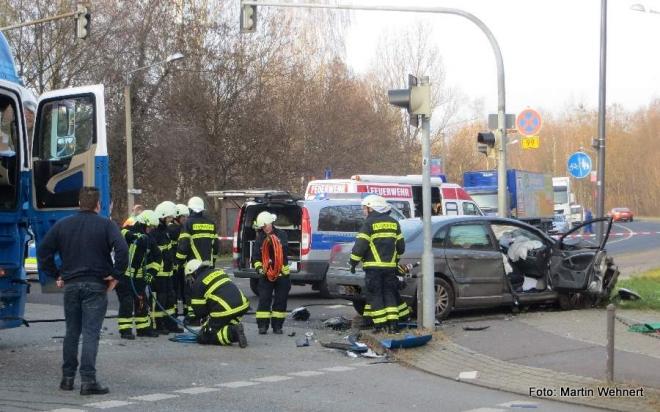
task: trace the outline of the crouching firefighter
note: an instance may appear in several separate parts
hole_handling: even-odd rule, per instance
[[[134,322],[137,336],[155,337],[160,336],[153,329],[148,313],[149,303],[145,293],[145,288],[157,274],[160,270],[161,262],[161,255],[158,247],[148,234],[160,223],[154,212],[150,210],[145,210],[136,217],[130,228],[121,231],[129,247],[129,264],[124,276],[116,286],[116,290],[119,302],[118,317],[118,328],[122,339],[134,340],[135,336],[132,332]]]
[[[365,316],[371,318],[376,333],[386,328],[393,332],[398,331],[399,312],[400,300],[398,289],[397,269],[399,257],[405,250],[404,239],[398,222],[388,214],[391,207],[382,196],[370,195],[363,199],[361,203],[366,219],[358,233],[350,258],[351,273],[355,273],[355,268],[361,260],[365,273],[366,299]]]
[[[245,296],[234,284],[223,270],[211,267],[199,260],[193,259],[186,264],[185,269],[186,280],[191,286],[191,305],[196,317],[200,319],[205,319],[196,341],[201,344],[230,345],[237,341],[241,348],[247,347],[247,341],[240,318],[249,310],[249,301]]]
[[[282,334],[282,327],[287,314],[287,301],[289,292],[291,288],[291,282],[289,277],[290,269],[288,265],[288,240],[286,232],[273,226],[277,216],[264,210],[257,217],[255,226],[258,231],[254,245],[252,257],[252,263],[259,276],[258,283],[259,301],[256,316],[259,334],[266,334],[270,324],[275,334]]]

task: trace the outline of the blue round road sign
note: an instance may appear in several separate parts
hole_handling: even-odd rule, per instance
[[[574,152],[569,158],[567,163],[567,167],[569,174],[576,178],[583,178],[588,177],[592,169],[592,161],[588,154],[581,152]]]

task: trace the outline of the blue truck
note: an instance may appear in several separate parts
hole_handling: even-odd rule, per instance
[[[506,175],[508,206],[509,204],[508,216],[542,228],[547,231],[551,229],[554,210],[552,176],[548,174],[524,171],[515,169],[508,169]],[[468,171],[463,174],[463,187],[486,215],[496,215],[498,207],[498,186],[496,169],[486,171]]]
[[[110,204],[110,187],[103,86],[97,85],[49,91],[38,98],[24,86],[16,71],[10,48],[4,36],[0,32],[0,329],[10,328],[25,325],[24,312],[29,286],[24,265],[28,252],[28,244],[31,239],[37,245],[56,221],[78,211],[78,192],[82,186],[97,186],[101,192],[101,214],[108,216]],[[39,271],[39,278],[43,292],[54,288],[54,279]]]

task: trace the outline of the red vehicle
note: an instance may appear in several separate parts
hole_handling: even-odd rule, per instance
[[[613,208],[607,215],[612,217],[613,221],[625,221],[632,222],[633,220],[633,212],[628,208]]]

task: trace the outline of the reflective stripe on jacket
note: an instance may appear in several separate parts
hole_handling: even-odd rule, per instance
[[[210,319],[231,318],[239,316],[247,312],[249,306],[249,302],[245,295],[240,291],[223,270],[210,268],[206,268],[198,272],[197,277],[192,287],[191,304],[197,318],[210,317]]]

